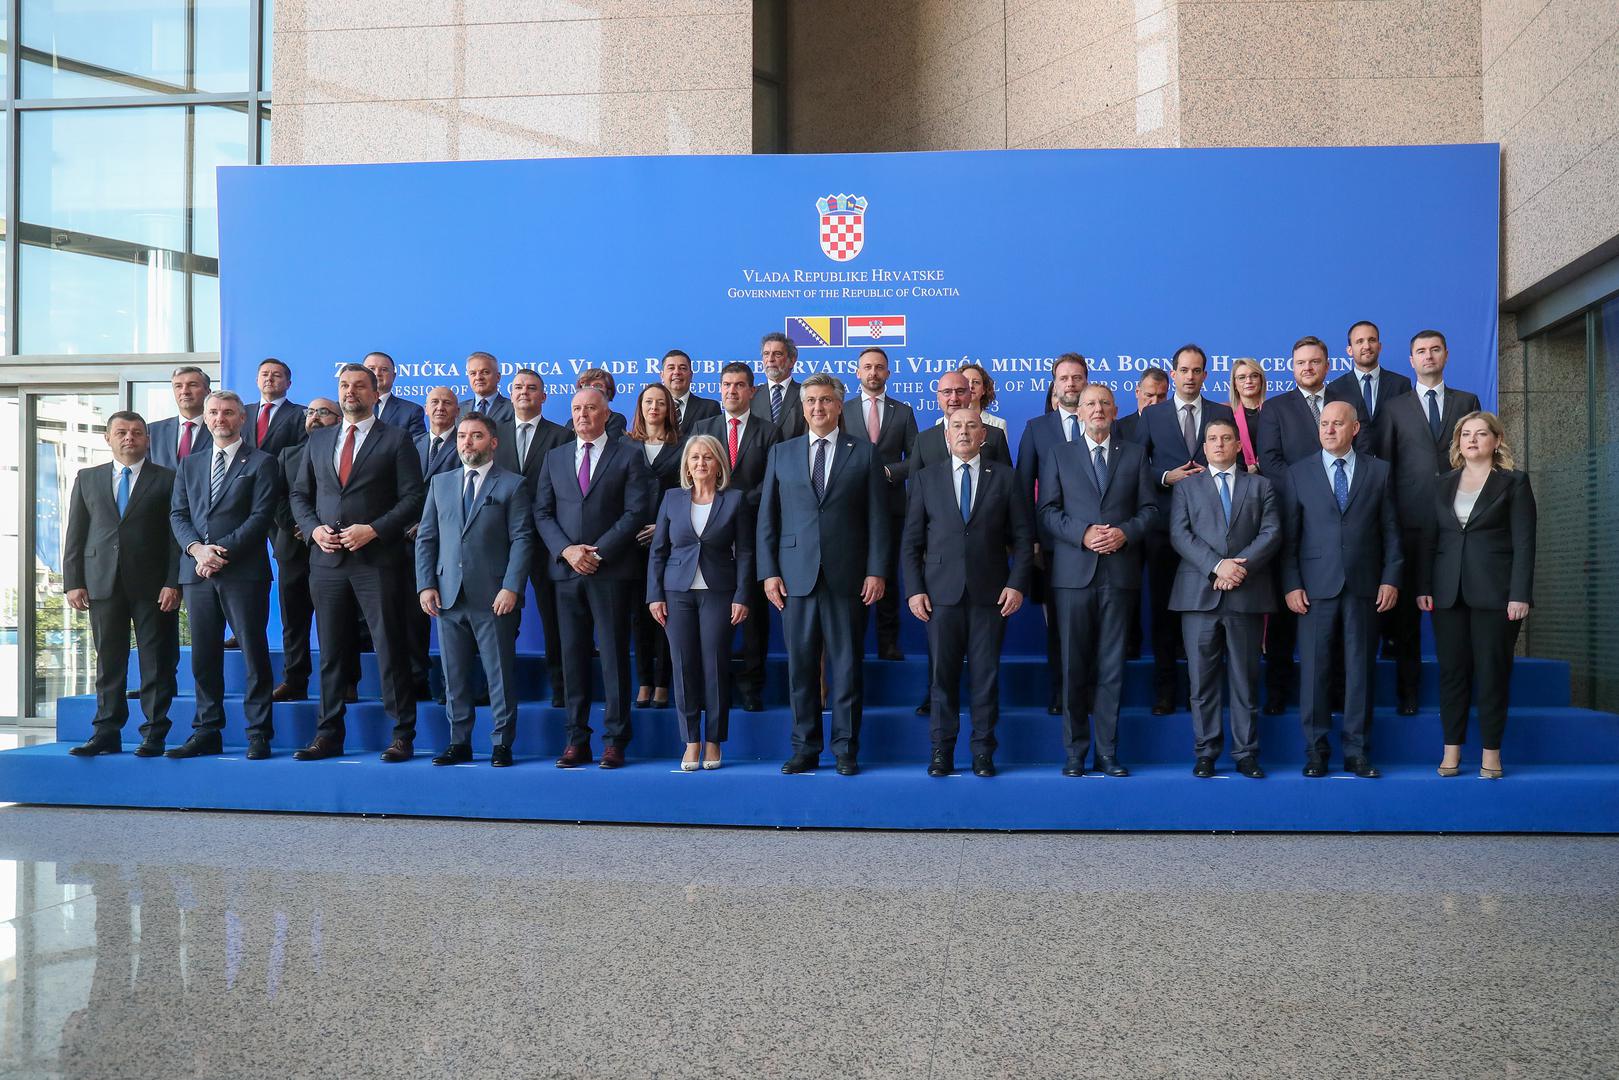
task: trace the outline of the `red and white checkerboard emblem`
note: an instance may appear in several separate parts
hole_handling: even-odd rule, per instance
[[[823,252],[830,260],[845,262],[857,257],[863,248],[865,233],[864,217],[869,201],[863,197],[840,194],[817,199],[820,245]]]

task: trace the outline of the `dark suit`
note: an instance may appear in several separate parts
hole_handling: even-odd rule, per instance
[[[428,485],[415,547],[415,586],[418,592],[433,588],[440,594],[439,636],[452,745],[468,745],[474,720],[473,673],[479,660],[486,681],[494,726],[493,745],[509,747],[514,739],[517,715],[516,660],[517,610],[497,616],[491,608],[501,589],[514,593],[520,606],[533,552],[532,498],[522,476],[505,470],[492,464],[475,492],[470,518],[465,515],[466,470],[440,473]]]
[[[162,742],[170,727],[169,709],[176,692],[176,671],[179,653],[178,612],[159,610],[159,591],[179,587],[177,549],[170,530],[169,514],[175,473],[147,459],[130,488],[124,513],[120,516],[115,499],[120,466],[115,462],[85,468],[76,475],[71,494],[62,564],[64,590],[86,589],[90,602],[89,615],[96,660],[96,734],[120,734],[129,714],[126,694],[131,626],[136,640],[141,674],[140,698],[145,719],[140,729],[143,740]]]
[[[178,454],[183,419],[178,416],[152,422],[148,427],[149,441],[148,460],[173,471],[177,470],[179,461]],[[191,453],[199,453],[212,448],[212,438],[201,415],[193,419]]]
[[[720,415],[722,411],[720,403],[716,400],[702,397],[689,391],[682,411],[678,400],[676,420],[683,435],[688,433],[693,425]]]
[[[513,405],[509,398],[502,394],[497,390],[488,401],[485,415],[497,423],[513,419],[514,415]],[[477,412],[478,397],[475,395],[459,401],[459,417],[464,418]]]
[[[412,440],[426,433],[427,427],[424,408],[419,404],[390,392],[387,402],[379,408],[377,415],[381,421],[391,426],[403,428]]]
[[[1066,419],[1069,414],[1054,408],[1028,422],[1020,438],[1017,461],[1017,472],[1032,509],[1037,503],[1037,485],[1041,457],[1048,449],[1067,443]],[[1048,704],[1053,711],[1061,708],[1063,676],[1061,635],[1054,591],[1039,582],[1036,586],[1043,609],[1047,658]],[[1035,562],[1036,576],[1048,574],[1050,553],[1042,549]],[[1131,610],[1129,624],[1137,639],[1133,652],[1139,656],[1139,608]],[[1116,421],[1113,434],[1122,440],[1130,441],[1125,429]]]
[[[756,555],[760,580],[781,577],[788,597],[782,614],[794,721],[792,737],[794,757],[818,756],[823,744],[820,695],[821,657],[824,646],[826,676],[832,693],[832,749],[838,760],[857,758],[863,707],[863,671],[859,637],[865,619],[860,595],[866,577],[888,577],[889,525],[886,484],[870,443],[835,430],[827,436],[835,446],[819,500],[810,479],[814,460],[811,435],[785,440],[770,451],[761,500]]]
[[[730,661],[731,605],[746,604],[755,580],[755,517],[742,491],[730,488],[717,492],[701,535],[693,529],[691,491],[678,488],[667,491],[661,499],[648,561],[646,602],[667,604],[666,634],[675,672],[674,699],[685,743],[702,741],[702,712],[708,715],[708,742],[721,743],[726,738],[731,695]],[[692,588],[700,569],[705,588]]]
[[[1476,394],[1447,386],[1444,391],[1439,435],[1436,440],[1429,422],[1423,388],[1419,385],[1414,391],[1389,403],[1380,430],[1378,455],[1393,469],[1393,486],[1401,532],[1404,573],[1399,601],[1386,622],[1386,633],[1393,639],[1398,697],[1403,704],[1416,702],[1421,668],[1421,615],[1415,605],[1417,574],[1430,549],[1423,539],[1424,531],[1434,527],[1433,511],[1438,477],[1450,471],[1449,452],[1454,430],[1461,417],[1481,408]]]
[[[902,549],[908,597],[926,593],[932,608],[927,625],[931,664],[931,738],[934,749],[953,749],[959,730],[961,668],[966,661],[972,690],[972,754],[992,754],[997,746],[993,732],[999,717],[999,664],[1006,623],[999,610],[999,596],[1007,586],[1027,595],[1032,568],[1034,535],[1033,513],[1014,470],[980,456],[978,480],[965,518],[961,509],[959,459],[930,466],[916,475],[904,524]]]
[[[309,584],[309,546],[306,538],[298,538],[289,494],[278,499],[271,539],[277,572],[278,596],[282,626],[283,666],[282,682],[302,696],[306,691],[312,668],[310,641],[310,628],[314,610]],[[283,449],[277,459],[284,491],[289,493],[303,466],[306,443],[297,443]]]
[[[514,416],[511,421],[497,425],[498,445],[495,462],[508,471],[520,473],[526,482],[532,504],[546,456],[551,450],[572,440],[571,434],[561,426],[539,416],[529,419],[534,428],[523,461],[518,460],[520,423]],[[534,539],[529,575],[541,621],[549,683],[554,699],[563,694],[564,667],[557,608],[556,587],[549,570],[553,556],[536,532]],[[521,604],[519,606],[518,630],[521,626]],[[457,455],[455,467],[461,466]]]
[[[664,629],[653,620],[645,604],[636,602],[632,604],[632,638],[637,682],[639,686],[666,688],[670,685],[670,662],[669,641]],[[679,444],[663,444],[647,466],[657,483],[652,504],[654,508],[661,504],[664,493],[679,487],[679,472],[683,446]],[[645,575],[650,542],[637,547],[641,576]],[[645,457],[645,444],[631,439],[628,444]]]
[[[1377,454],[1380,444],[1379,431],[1385,408],[1393,401],[1411,390],[1411,380],[1406,376],[1380,367],[1376,383],[1376,400],[1370,410],[1365,399],[1363,375],[1356,367],[1327,383],[1326,402],[1346,401],[1354,406],[1361,429],[1355,444],[1357,452]]]
[[[779,428],[750,411],[740,429],[737,460],[732,469],[729,487],[743,492],[753,521],[757,519],[769,452],[782,438]],[[736,675],[736,685],[746,697],[759,697],[763,691],[772,607],[767,603],[761,583],[755,574],[749,584],[748,604],[750,617],[741,626],[742,660]],[[695,425],[692,434],[711,434],[728,452],[730,416],[723,414]]]
[[[806,429],[801,400],[800,383],[790,378],[783,386],[782,399],[777,417],[772,420],[772,385],[767,381],[759,384],[751,405],[751,412],[754,417],[774,423],[779,428],[783,441],[805,434]]]
[[[267,640],[271,570],[266,541],[273,527],[275,506],[283,497],[277,462],[240,441],[225,473],[217,503],[211,497],[211,475],[217,446],[207,454],[192,454],[181,467],[173,486],[170,515],[171,529],[182,553],[179,576],[189,617],[196,704],[194,728],[198,734],[218,734],[224,727],[223,643],[227,624],[237,639],[245,664],[244,710],[249,739],[271,739],[273,678]],[[225,547],[227,564],[215,574],[204,579],[195,573],[195,560],[183,554],[197,542]]]
[[[624,437],[628,429],[628,423],[625,417],[620,413],[609,411],[605,427],[605,436],[612,439]],[[573,439],[575,433],[571,417],[563,426],[565,438],[569,440]]]
[[[1038,529],[1049,554],[1048,582],[1055,594],[1064,656],[1064,735],[1069,763],[1082,764],[1091,745],[1094,718],[1097,757],[1116,757],[1117,722],[1122,685],[1124,640],[1128,607],[1139,602],[1144,542],[1158,513],[1154,477],[1149,473],[1143,448],[1111,436],[1106,446],[1106,485],[1099,489],[1092,456],[1085,438],[1059,445],[1042,460],[1039,478]],[[1099,555],[1084,547],[1084,533],[1094,523],[1119,528],[1126,536],[1125,546],[1109,555]],[[1088,712],[1085,702],[1087,686],[1095,685],[1094,708]]]
[[[941,421],[919,432],[912,451],[904,460],[889,470],[897,476],[903,475],[907,479],[929,466],[952,459],[946,436],[946,424]],[[1013,464],[1006,434],[998,428],[986,425],[986,440],[980,451],[987,459],[1009,466]]]
[[[1457,469],[1436,482],[1432,524],[1425,532],[1424,551],[1418,573],[1418,592],[1433,598],[1433,620],[1440,675],[1441,715],[1445,745],[1460,745],[1465,741],[1468,710],[1474,700],[1472,684],[1476,674],[1478,721],[1484,749],[1499,750],[1505,725],[1514,647],[1523,622],[1506,618],[1508,602],[1531,604],[1537,527],[1536,504],[1527,473],[1495,469],[1479,492],[1465,525],[1458,520],[1454,504],[1464,471]]]
[[[247,406],[246,417],[241,433],[244,443],[276,459],[283,448],[306,440],[306,406],[283,398],[273,409],[262,446],[257,438],[257,418],[262,406],[262,402],[255,402]]]
[[[401,566],[410,558],[406,531],[420,520],[424,491],[418,452],[403,430],[372,419],[368,434],[355,452],[347,485],[339,483],[337,455],[351,424],[346,420],[310,434],[304,462],[290,493],[293,513],[309,547],[310,583],[321,646],[321,713],[317,737],[344,741],[345,690],[358,653],[357,621],[363,617],[371,637],[381,675],[383,708],[394,723],[394,739],[409,744],[414,742],[416,710],[404,613],[414,598],[400,590]],[[358,551],[326,552],[313,543],[314,529],[323,525],[335,530],[354,524],[369,524],[378,536]]]
[[[1341,633],[1345,675],[1342,747],[1345,758],[1363,758],[1369,755],[1377,636],[1375,601],[1380,584],[1399,586],[1402,562],[1389,465],[1375,457],[1356,454],[1346,509],[1340,511],[1320,452],[1291,466],[1287,484],[1281,488],[1285,545],[1279,569],[1284,594],[1301,588],[1309,599],[1308,611],[1298,619],[1301,665],[1300,708],[1308,757],[1327,758],[1331,713],[1327,688],[1334,637]]]
[[[588,747],[590,738],[591,652],[593,640],[598,643],[606,696],[604,725],[606,745],[625,747],[630,739],[630,665],[631,607],[640,597],[646,569],[635,536],[654,517],[657,482],[647,468],[640,444],[603,435],[592,446],[588,491],[582,492],[575,462],[577,440],[565,442],[546,453],[536,491],[534,513],[538,535],[549,553],[549,571],[556,586],[570,745]],[[581,575],[562,557],[563,550],[576,544],[595,545],[602,563],[594,574]]]
[[[1271,565],[1282,547],[1281,508],[1272,483],[1262,476],[1248,473],[1238,462],[1231,467],[1229,519],[1225,510],[1217,478],[1211,471],[1191,477],[1175,486],[1171,502],[1169,539],[1181,560],[1170,598],[1170,610],[1180,612],[1188,666],[1196,757],[1215,758],[1222,751],[1222,673],[1230,688],[1233,761],[1258,754],[1257,715],[1261,648],[1265,614],[1276,610],[1276,591]],[[1247,577],[1233,590],[1214,590],[1211,579],[1217,564],[1227,558],[1244,558]]]
[[[886,582],[885,594],[874,606],[879,650],[897,649],[900,629],[899,546],[906,509],[906,470],[893,468],[911,456],[918,434],[914,413],[910,406],[885,394],[882,403],[878,437],[874,443],[879,468],[885,470],[889,514],[891,518],[889,533],[891,549],[888,557],[893,576]],[[862,397],[858,394],[846,400],[842,414],[845,430],[855,438],[872,442]]]

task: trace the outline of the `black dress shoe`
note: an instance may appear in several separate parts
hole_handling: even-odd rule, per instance
[[[94,735],[84,743],[70,749],[69,753],[74,756],[86,757],[120,753],[122,749],[121,737],[115,733],[103,733]]]
[[[915,707],[915,715],[920,716],[929,716],[931,713],[931,701],[924,701]]]
[[[763,705],[760,695],[756,693],[750,694],[743,694],[741,698],[741,706],[744,711],[756,713],[763,711]]]
[[[885,661],[904,661],[905,655],[901,649],[896,645],[879,646],[878,658]]]
[[[1404,717],[1409,717],[1416,716],[1419,710],[1417,702],[1400,702],[1397,708],[1397,714]]]
[[[933,752],[931,761],[927,771],[930,777],[944,777],[949,775],[954,771],[953,756],[948,750],[937,749]]]
[[[816,770],[818,766],[818,756],[804,755],[795,755],[781,766],[781,773],[789,775],[799,774]]]
[[[1326,776],[1326,764],[1324,759],[1312,756],[1308,757],[1303,768],[1303,776],[1310,778],[1320,778]]]
[[[345,689],[343,698],[345,703],[356,703],[359,699],[357,688],[357,684],[350,684]]]
[[[1263,706],[1262,711],[1265,715],[1272,716],[1278,716],[1283,714],[1284,710],[1284,704],[1281,700],[1268,699]]]
[[[1050,716],[1060,716],[1063,712],[1063,707],[1059,704],[1048,704],[1046,711]]]
[[[648,709],[653,707],[653,702],[650,697],[644,700],[638,699],[632,704],[635,709]]]
[[[566,708],[566,699],[564,693],[559,690],[554,690],[551,696],[551,706],[554,708]]]
[[[991,754],[978,754],[973,756],[972,769],[975,776],[984,777],[994,777],[997,772]]]
[[[137,689],[130,689],[126,691],[126,699],[131,700],[138,700],[140,696],[140,691]]]
[[[299,761],[320,760],[343,756],[343,743],[339,740],[330,738],[316,737],[309,746],[294,752],[293,759]]]
[[[1174,710],[1173,701],[1165,698],[1157,698],[1151,708],[1151,714],[1155,716],[1162,716],[1171,714]]]
[[[494,746],[491,752],[491,767],[510,767],[513,763],[512,752],[510,746]]]
[[[1111,777],[1126,777],[1130,775],[1129,770],[1120,764],[1116,757],[1104,756],[1099,756],[1097,760],[1098,769]]]
[[[166,756],[173,759],[181,759],[220,754],[222,750],[222,739],[218,733],[199,734],[194,734],[181,745],[167,751]]]
[[[1198,757],[1194,763],[1193,776],[1200,778],[1212,778],[1215,774],[1215,759],[1211,757]]]
[[[1349,772],[1360,778],[1372,779],[1380,778],[1381,772],[1366,758],[1346,758],[1344,764],[1344,771]]]
[[[261,760],[268,759],[271,755],[269,743],[267,739],[250,739],[245,756],[247,760]]]
[[[853,757],[843,757],[836,760],[835,770],[839,776],[852,776],[858,774],[859,770],[859,766]]]
[[[1239,759],[1236,763],[1236,771],[1243,776],[1252,779],[1264,779],[1266,774],[1255,758],[1250,756]]]
[[[239,645],[236,636],[232,635],[223,640],[223,648],[228,649],[238,649]]]
[[[1079,777],[1085,774],[1086,768],[1083,762],[1070,759],[1065,764],[1062,770],[1062,774],[1066,777]]]
[[[381,753],[380,760],[386,763],[400,763],[411,759],[414,755],[413,742],[408,740],[396,738],[387,749]]]
[[[461,743],[452,743],[438,755],[431,759],[431,764],[435,766],[450,766],[465,763],[470,763],[474,758],[469,744]]]
[[[165,752],[165,742],[161,739],[146,739],[134,751],[135,757],[150,758],[163,756]]]

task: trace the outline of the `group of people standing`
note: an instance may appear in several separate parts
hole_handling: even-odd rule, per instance
[[[598,368],[580,374],[566,426],[545,420],[542,376],[521,368],[502,395],[495,357],[475,352],[466,363],[469,398],[439,386],[421,406],[393,395],[394,361],[378,352],[338,371],[336,398],[289,403],[290,369],[273,358],[260,364],[255,404],[182,367],[171,380],[180,415],[151,425],[124,411],[107,421],[113,462],[80,472],[72,495],[64,570],[68,603],[89,611],[98,654],[96,731],[75,755],[120,751],[131,626],[141,661],[142,756],[193,757],[222,751],[224,648],[242,650],[249,759],[269,757],[274,702],[306,697],[311,617],[320,638],[319,728],[297,760],[339,757],[366,639],[375,651],[393,737],[384,762],[414,757],[417,702],[429,696],[429,620],[437,622],[450,739],[433,764],[470,762],[474,706],[486,698],[494,719],[491,765],[510,766],[517,718],[516,637],[528,588],[542,620],[553,705],[566,711],[565,769],[592,763],[591,655],[599,655],[605,692],[601,768],[623,766],[635,709],[674,703],[684,738],[683,770],[719,768],[732,705],[761,710],[770,608],[780,613],[793,718],[789,774],[817,769],[828,739],[838,774],[858,773],[867,608],[875,611],[879,658],[899,660],[899,600],[928,628],[931,775],[954,771],[963,669],[970,676],[971,762],[976,775],[994,776],[1000,654],[1007,620],[1029,598],[1043,604],[1050,629],[1054,712],[1063,715],[1064,774],[1129,775],[1117,752],[1123,661],[1144,635],[1136,624],[1145,580],[1161,714],[1175,707],[1178,649],[1185,652],[1197,776],[1211,776],[1222,750],[1222,682],[1230,686],[1231,756],[1242,775],[1261,778],[1257,729],[1262,654],[1268,671],[1265,711],[1281,712],[1298,645],[1307,777],[1326,774],[1331,711],[1341,707],[1343,767],[1371,778],[1371,682],[1382,615],[1399,663],[1400,712],[1415,713],[1419,609],[1432,611],[1442,670],[1443,775],[1457,774],[1475,677],[1486,774],[1496,776],[1514,639],[1530,604],[1535,504],[1493,418],[1470,393],[1444,386],[1444,336],[1425,330],[1411,342],[1417,384],[1380,366],[1377,327],[1358,322],[1349,334],[1355,369],[1327,385],[1327,347],[1311,336],[1293,346],[1294,387],[1271,397],[1257,363],[1237,361],[1230,405],[1201,396],[1208,360],[1195,344],[1137,384],[1138,414],[1119,421],[1113,395],[1074,353],[1056,360],[1046,411],[1023,430],[1015,466],[988,372],[971,363],[938,379],[941,422],[919,431],[913,409],[887,395],[889,357],[876,347],[859,354],[857,395],[826,373],[795,381],[796,346],[781,333],[761,340],[762,385],[745,361],[722,367],[718,402],[692,394],[690,356],[671,349],[627,417],[613,411],[614,378]],[[197,710],[191,737],[167,747],[182,597],[191,618]],[[273,684],[266,630],[272,569],[280,582],[284,676]]]

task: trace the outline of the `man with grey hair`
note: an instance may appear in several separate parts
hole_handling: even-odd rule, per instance
[[[211,448],[211,438],[203,417],[204,401],[211,388],[211,377],[200,367],[185,365],[173,369],[170,386],[179,415],[152,422],[148,427],[150,445],[147,457],[153,462],[171,470],[177,470],[180,463],[195,452],[203,452]]]
[[[764,335],[761,341],[761,364],[766,382],[752,400],[752,415],[770,421],[779,428],[783,441],[804,435],[805,419],[800,403],[801,385],[791,378],[798,354],[798,347],[784,333],[772,332]]]

